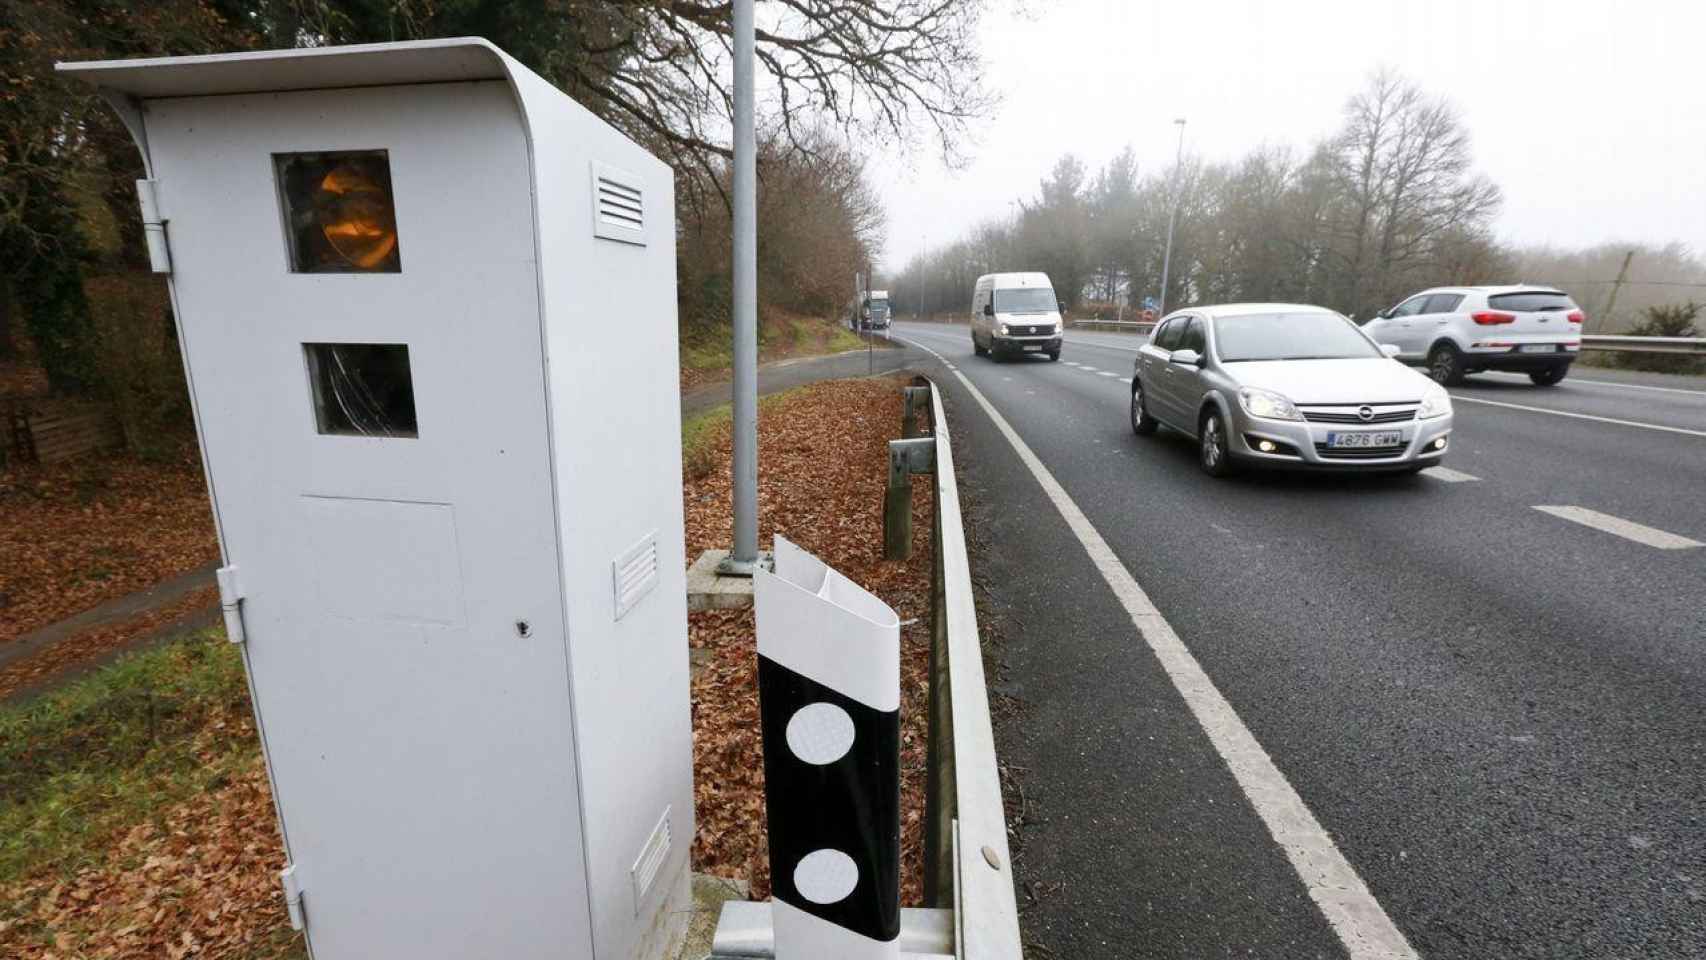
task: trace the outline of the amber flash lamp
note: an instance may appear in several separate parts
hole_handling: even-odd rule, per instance
[[[304,273],[400,272],[400,250],[387,152],[373,151],[280,154],[273,157],[282,203],[292,271]]]

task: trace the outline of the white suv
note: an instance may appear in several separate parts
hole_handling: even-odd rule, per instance
[[[1536,385],[1549,386],[1562,381],[1579,352],[1585,314],[1565,293],[1548,287],[1519,286],[1438,287],[1418,293],[1364,323],[1364,331],[1378,343],[1396,345],[1401,361],[1425,365],[1431,378],[1444,385],[1458,385],[1467,374],[1489,369],[1525,372]]]

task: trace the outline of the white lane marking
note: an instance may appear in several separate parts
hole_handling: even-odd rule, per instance
[[[1031,449],[970,380],[956,371],[956,377],[1013,447],[1072,530],[1240,786],[1241,790],[1280,846],[1352,960],[1419,960],[1418,956],[1310,810],[1105,540]]]
[[[1096,371],[1099,375],[1107,377],[1116,377],[1119,375],[1117,373],[1109,371]]]
[[[1451,393],[1453,400],[1494,406],[1530,412],[1540,413],[1604,423],[1642,428],[1659,431],[1706,438],[1706,431],[1694,430],[1657,424],[1619,419],[1484,399]]]
[[[1681,536],[1585,508],[1574,506],[1535,505],[1533,509],[1567,520],[1659,549],[1674,550],[1702,547],[1706,544]]]
[[[1422,474],[1444,482],[1452,483],[1474,481],[1478,481],[1482,478],[1441,466],[1435,466],[1421,470]]]
[[[1090,373],[1095,373],[1099,372],[1098,369],[1087,365],[1081,365],[1079,369],[1083,372]]]
[[[1706,396],[1706,390],[1689,389],[1588,379],[1571,376],[1564,382],[1571,385],[1579,384],[1682,394],[1696,396]],[[1514,378],[1527,381],[1527,375],[1492,371],[1485,371],[1477,376],[1494,376]],[[1472,380],[1465,385],[1472,385]]]
[[[1133,382],[1133,378],[1129,377],[1120,378],[1121,382],[1128,385]]]

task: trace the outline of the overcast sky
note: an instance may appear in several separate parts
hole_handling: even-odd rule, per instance
[[[1168,168],[1175,148],[1174,117],[1187,117],[1185,151],[1211,161],[1231,160],[1263,142],[1304,148],[1337,126],[1342,105],[1377,65],[1388,64],[1458,105],[1471,133],[1476,166],[1501,185],[1506,200],[1497,228],[1506,241],[1581,246],[1608,240],[1681,241],[1706,254],[1706,4],[1694,0],[1479,0],[1383,0],[1272,2],[1257,0],[1031,0],[1028,17],[997,10],[983,27],[987,80],[1003,99],[992,117],[976,125],[965,169],[947,170],[937,149],[876,159],[870,170],[889,213],[884,267],[897,268],[919,250],[955,240],[977,221],[1007,212],[1014,197],[1035,197],[1040,179],[1061,154],[1070,150],[1095,170],[1127,144],[1135,148],[1142,174]]]

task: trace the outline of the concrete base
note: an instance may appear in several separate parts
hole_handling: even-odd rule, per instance
[[[776,956],[770,902],[758,903],[740,900],[731,900],[722,904],[710,955],[711,960],[770,960]],[[897,946],[902,960],[953,960],[955,953],[954,913],[949,909],[902,908],[900,912],[900,929]]]
[[[706,960],[711,954],[713,941],[723,904],[728,901],[745,901],[748,895],[748,884],[744,881],[732,880],[694,872],[692,876],[692,902],[685,942],[678,955],[678,960]]]
[[[718,609],[735,609],[749,607],[753,604],[753,579],[749,576],[726,576],[718,574],[718,567],[728,555],[728,550],[710,550],[700,555],[688,568],[686,578],[689,612],[696,612]]]
[[[678,869],[663,904],[658,908],[649,930],[642,935],[632,955],[637,960],[673,960],[680,957],[688,934],[690,906],[693,902],[693,885],[687,864],[683,863]]]

